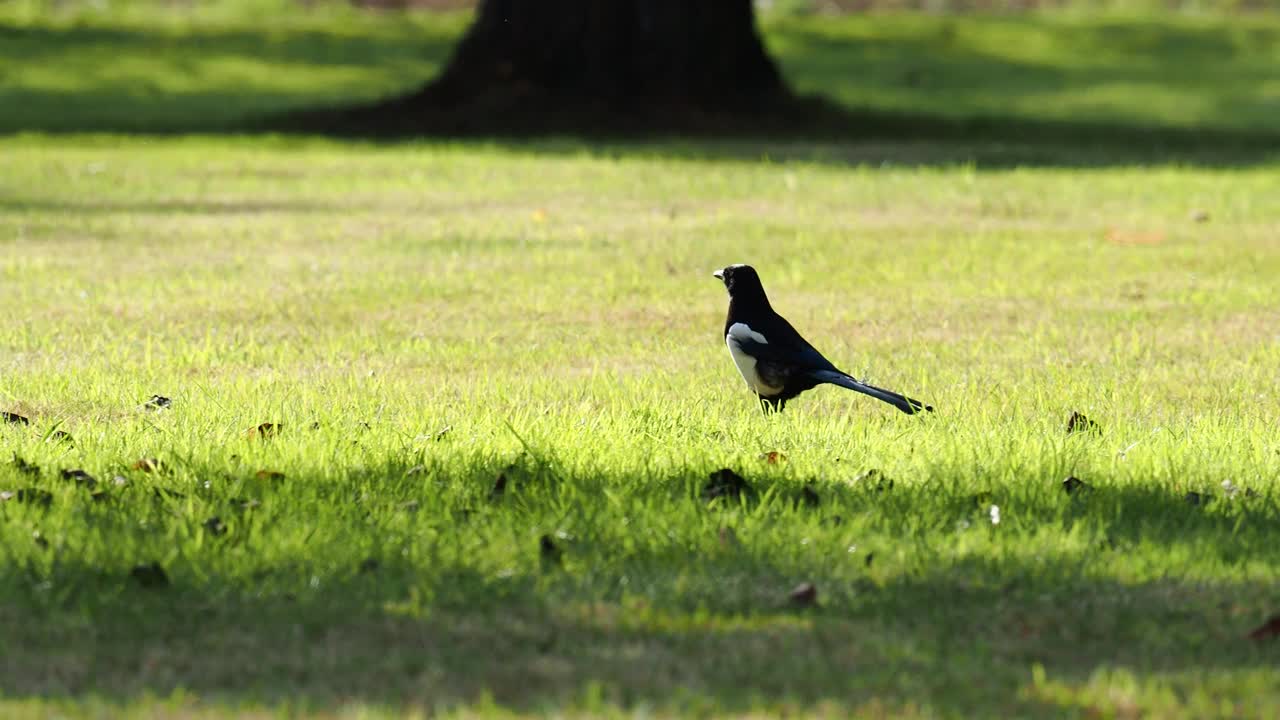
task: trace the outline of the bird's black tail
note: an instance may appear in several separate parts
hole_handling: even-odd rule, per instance
[[[907,414],[915,414],[921,411],[933,412],[933,408],[919,401],[891,391],[886,390],[860,382],[848,375],[837,371],[820,370],[810,374],[819,382],[832,384],[869,395],[892,405]]]

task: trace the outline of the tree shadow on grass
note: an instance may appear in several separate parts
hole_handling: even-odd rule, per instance
[[[800,160],[838,164],[949,164],[971,162],[990,167],[1024,166],[1097,167],[1152,163],[1182,163],[1216,167],[1246,167],[1276,160],[1280,129],[1272,127],[1164,126],[1147,119],[1097,116],[1068,120],[990,111],[991,106],[1014,108],[1047,93],[1075,94],[1107,83],[1168,84],[1231,109],[1229,115],[1257,114],[1266,101],[1240,94],[1263,86],[1270,70],[1256,69],[1257,83],[1243,76],[1224,89],[1210,77],[1185,81],[1149,61],[1172,47],[1185,48],[1203,67],[1270,40],[1255,33],[1217,34],[1176,27],[1121,23],[1098,30],[1096,42],[1110,53],[1131,52],[1134,63],[1065,69],[1041,66],[950,44],[942,24],[939,38],[896,37],[847,43],[797,26],[782,30],[789,41],[779,52],[780,61],[800,88],[825,92],[843,104],[808,97],[726,116],[685,107],[618,107],[516,93],[498,94],[455,109],[367,105],[371,78],[379,85],[413,87],[426,81],[446,59],[457,36],[424,27],[379,38],[309,29],[273,32],[203,30],[178,32],[74,26],[63,29],[0,26],[0,64],[18,68],[39,63],[50,72],[72,72],[75,84],[26,83],[22,71],[9,71],[10,83],[0,86],[0,133],[122,132],[158,136],[211,133],[325,136],[384,142],[475,139],[533,152],[659,153],[700,160]],[[937,106],[920,100],[941,93],[980,100],[947,111],[902,108]],[[858,98],[883,96],[898,99],[878,107],[859,106]],[[296,71],[308,77],[294,86],[275,79]],[[112,64],[117,58],[146,60],[123,68]],[[226,66],[260,67],[254,73],[224,71]],[[296,109],[326,105],[335,109],[302,112]]]
[[[4,569],[0,624],[0,691],[7,697],[73,700],[90,696],[121,703],[180,690],[212,703],[335,709],[349,703],[434,709],[491,699],[512,709],[532,711],[582,705],[595,696],[616,707],[741,712],[770,708],[857,710],[927,708],[980,715],[1041,715],[1055,706],[1033,689],[1030,668],[1039,663],[1054,680],[1079,687],[1100,669],[1126,668],[1141,678],[1190,683],[1207,673],[1248,673],[1274,666],[1280,646],[1249,641],[1244,635],[1280,604],[1273,577],[1227,571],[1221,581],[1170,576],[1127,581],[1106,569],[1140,544],[1173,554],[1188,548],[1219,553],[1224,567],[1276,567],[1280,553],[1266,536],[1280,513],[1271,495],[1193,503],[1161,489],[1104,486],[1069,498],[1056,486],[1005,487],[976,498],[937,482],[905,486],[756,482],[741,500],[705,502],[698,496],[706,475],[694,467],[642,488],[599,475],[569,476],[542,462],[507,467],[512,479],[495,498],[493,467],[449,478],[391,461],[337,487],[328,478],[292,478],[287,500],[263,488],[253,521],[230,520],[228,534],[185,545],[169,563],[170,586],[145,588],[128,577],[128,558],[107,569],[58,544]],[[184,514],[243,501],[206,487],[168,489],[189,494],[151,504],[152,489],[138,484],[106,504],[62,490],[55,503],[85,503],[77,517],[107,537],[127,538],[139,519],[154,532],[183,538]],[[685,528],[656,541],[618,530],[624,516],[564,506],[568,497],[602,497],[605,490],[633,494],[657,516],[692,510],[712,529],[760,513],[777,537],[699,538]],[[1072,532],[1092,526],[1098,538],[1086,547],[1029,553],[1007,543],[998,552],[947,553],[936,544],[995,528],[954,529],[956,518],[981,517],[994,501],[1024,522]],[[877,530],[900,545],[874,557],[795,554],[800,533],[816,539],[858,516],[878,518]],[[217,556],[243,551],[257,534],[322,502],[340,509],[265,564],[228,565]],[[376,533],[368,518],[410,518],[403,530],[448,538],[437,555],[412,557],[391,544],[369,555],[358,547]],[[555,538],[559,551],[552,560],[537,551],[536,526],[552,512],[583,516],[576,536]],[[469,554],[508,534],[528,547],[497,568]],[[800,607],[787,594],[801,580],[817,584],[817,605]],[[352,504],[349,488],[377,487]],[[10,505],[6,521],[31,519]]]

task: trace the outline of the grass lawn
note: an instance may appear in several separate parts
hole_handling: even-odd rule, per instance
[[[432,75],[467,18],[342,13],[256,16],[241,7],[163,14],[33,13],[37,3],[12,3],[0,18],[0,409],[29,419],[0,428],[0,716],[133,717],[696,714],[933,717],[1277,717],[1279,644],[1246,636],[1280,608],[1280,154],[1201,146],[1169,163],[1154,146],[1140,163],[1101,131],[1087,149],[1053,141],[667,142],[592,145],[577,141],[368,143],[223,133],[249,114],[390,91]],[[1280,20],[888,17],[769,19],[768,37],[797,86],[870,108],[934,115],[1242,134],[1248,142],[1276,130]],[[934,415],[914,418],[839,388],[818,389],[765,418],[733,368],[721,336],[726,297],[710,270],[740,260],[758,266],[776,307],[830,358],[854,374],[934,404]],[[704,498],[709,474],[727,467],[748,481],[740,497]],[[1076,410],[1098,422],[1098,432],[1066,433]],[[817,587],[812,607],[788,599],[801,582]]]

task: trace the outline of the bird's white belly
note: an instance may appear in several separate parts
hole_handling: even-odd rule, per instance
[[[757,359],[746,353],[741,346],[742,339],[749,338],[759,343],[768,344],[764,336],[753,331],[743,323],[736,323],[730,328],[726,338],[726,343],[737,368],[749,387],[759,395],[770,396],[780,393],[783,388],[771,386],[764,382],[756,370]]]

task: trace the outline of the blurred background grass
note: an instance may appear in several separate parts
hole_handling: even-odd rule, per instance
[[[854,4],[775,3],[761,15],[767,44],[798,92],[825,94],[848,108],[946,122],[980,119],[996,123],[989,136],[1011,138],[1028,133],[1069,134],[1081,126],[1089,139],[1107,141],[1113,130],[1131,138],[1146,129],[1227,134],[1226,138],[1275,133],[1280,121],[1280,15],[1231,4],[1177,4],[1173,14],[1146,2],[1068,3],[1052,11],[961,13],[968,5],[943,3],[923,13],[835,13],[830,9]],[[449,11],[360,8],[347,3],[301,3],[283,0],[191,2],[11,0],[0,8],[0,132],[224,132],[242,130],[262,115],[312,106],[372,100],[419,87],[440,69],[471,16],[463,2],[425,3]]]

